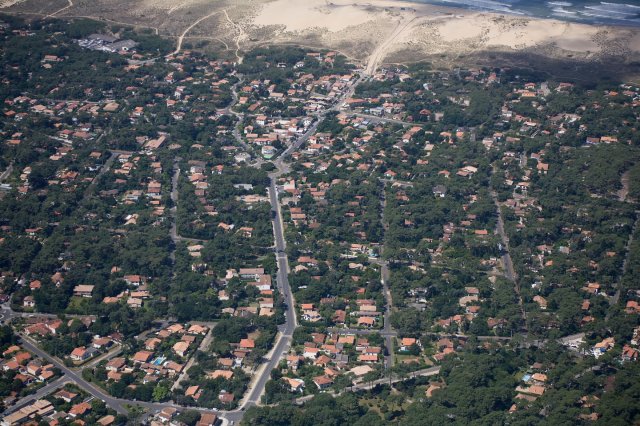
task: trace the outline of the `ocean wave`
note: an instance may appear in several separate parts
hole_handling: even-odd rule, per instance
[[[609,16],[614,19],[625,18],[635,17],[638,14],[636,13],[626,11],[618,10],[614,8],[609,8],[602,6],[585,6],[585,9],[601,14],[604,16]],[[582,13],[586,14],[589,12],[584,12]]]
[[[609,20],[617,21],[632,22],[638,24],[640,24],[640,19],[636,18],[623,17],[613,16],[610,14],[600,14],[593,12],[582,12],[581,15],[586,16],[592,18],[601,18]]]
[[[460,5],[465,6],[472,9],[484,10],[507,13],[510,14],[525,15],[525,13],[521,11],[513,9],[511,4],[507,3],[503,3],[495,1],[489,0],[438,0],[442,3],[446,3]]]
[[[640,10],[640,6],[630,4],[622,3],[617,3],[601,2],[601,4],[615,8],[624,8],[629,9]]]
[[[556,8],[552,9],[553,14],[562,15],[577,16],[577,12],[564,9],[560,8]]]
[[[617,0],[603,1],[591,0],[461,0],[412,0],[424,3],[435,3],[481,11],[517,15],[544,17],[552,17],[563,20],[597,24],[609,23],[615,25],[623,25],[640,26],[640,1],[623,0],[619,3],[613,3]]]

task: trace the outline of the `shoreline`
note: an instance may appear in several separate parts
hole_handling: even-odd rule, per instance
[[[275,0],[256,7],[246,21],[247,25],[259,28],[275,28],[273,42],[294,42],[297,37],[302,44],[306,35],[311,34],[319,43],[338,48],[343,44],[365,39],[377,45],[384,42],[396,26],[408,23],[407,28],[385,43],[384,52],[378,53],[383,57],[402,50],[414,49],[419,57],[421,53],[447,54],[451,52],[458,55],[485,50],[505,49],[510,52],[550,46],[559,51],[585,55],[613,54],[640,53],[640,28],[611,26],[600,26],[554,19],[451,7],[411,1],[379,0],[354,1],[346,0],[309,0],[302,4],[295,0]]]
[[[583,11],[582,15],[579,11],[564,10],[562,14],[557,10],[547,6],[550,12],[557,12],[544,15],[536,14],[528,10],[514,9],[505,8],[505,10],[479,7],[475,7],[470,5],[455,4],[451,3],[451,5],[443,4],[449,2],[435,0],[436,4],[432,3],[427,0],[401,0],[405,2],[419,4],[427,4],[435,6],[449,7],[462,10],[481,13],[487,13],[502,14],[517,17],[524,17],[533,19],[554,20],[578,24],[615,27],[630,28],[640,29],[640,16],[636,22],[630,19],[624,19],[608,18],[604,16],[590,15],[585,16]],[[622,5],[627,3],[615,3]]]

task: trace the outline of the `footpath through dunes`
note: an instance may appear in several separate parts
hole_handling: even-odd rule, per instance
[[[369,75],[373,75],[381,62],[388,52],[389,47],[394,40],[406,29],[409,24],[405,24],[401,21],[399,21],[395,29],[387,39],[382,41],[375,49],[370,56],[368,60],[367,65],[365,69],[365,73]],[[408,22],[410,23],[417,18],[413,18]]]
[[[71,1],[73,0],[67,0],[69,4],[51,13],[44,18],[50,18],[64,11],[65,10],[74,6],[74,3]]]
[[[233,27],[236,32],[237,30],[237,35],[233,38],[236,45],[235,55],[238,61],[238,63],[242,63],[243,58],[239,54],[241,49],[240,45],[241,41],[245,40],[248,37],[241,25],[232,21],[226,9],[224,9],[223,12],[228,23]]]
[[[204,20],[214,16],[220,12],[216,10],[206,15],[199,18],[186,28],[180,35],[177,40],[176,50],[165,56],[169,57],[177,54],[181,51],[183,41],[186,35],[195,27]]]
[[[381,41],[369,57],[365,70],[365,74],[369,75],[373,75],[377,69],[381,66],[385,58],[391,53],[397,50],[397,45],[405,38],[409,38],[414,37],[413,30],[423,23],[450,19],[453,15],[449,14],[438,14],[434,16],[402,16],[393,32],[385,39]],[[419,61],[419,58],[414,59]]]

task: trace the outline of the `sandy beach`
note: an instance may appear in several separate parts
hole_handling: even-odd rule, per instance
[[[549,19],[542,19],[485,12],[480,12],[414,3],[383,0],[370,0],[362,2],[343,0],[307,0],[303,2],[295,0],[276,0],[257,7],[244,24],[249,28],[274,28],[274,41],[295,42],[296,38],[303,40],[312,38],[322,46],[344,50],[357,57],[370,56],[373,52],[369,49],[375,49],[380,62],[400,52],[412,51],[416,59],[430,54],[447,52],[457,56],[471,52],[491,51],[524,51],[528,49],[544,47],[547,51],[556,50],[561,57],[565,51],[567,56],[591,56],[601,54],[625,54],[640,53],[640,33],[639,29],[594,26]],[[348,41],[361,39],[363,30],[372,39],[372,47],[355,52]],[[617,52],[607,52],[608,46],[616,46]],[[381,28],[380,20],[385,21]]]

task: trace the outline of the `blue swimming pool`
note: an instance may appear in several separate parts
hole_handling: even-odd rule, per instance
[[[155,365],[161,365],[166,359],[166,357],[158,357],[152,361],[152,364]]]

